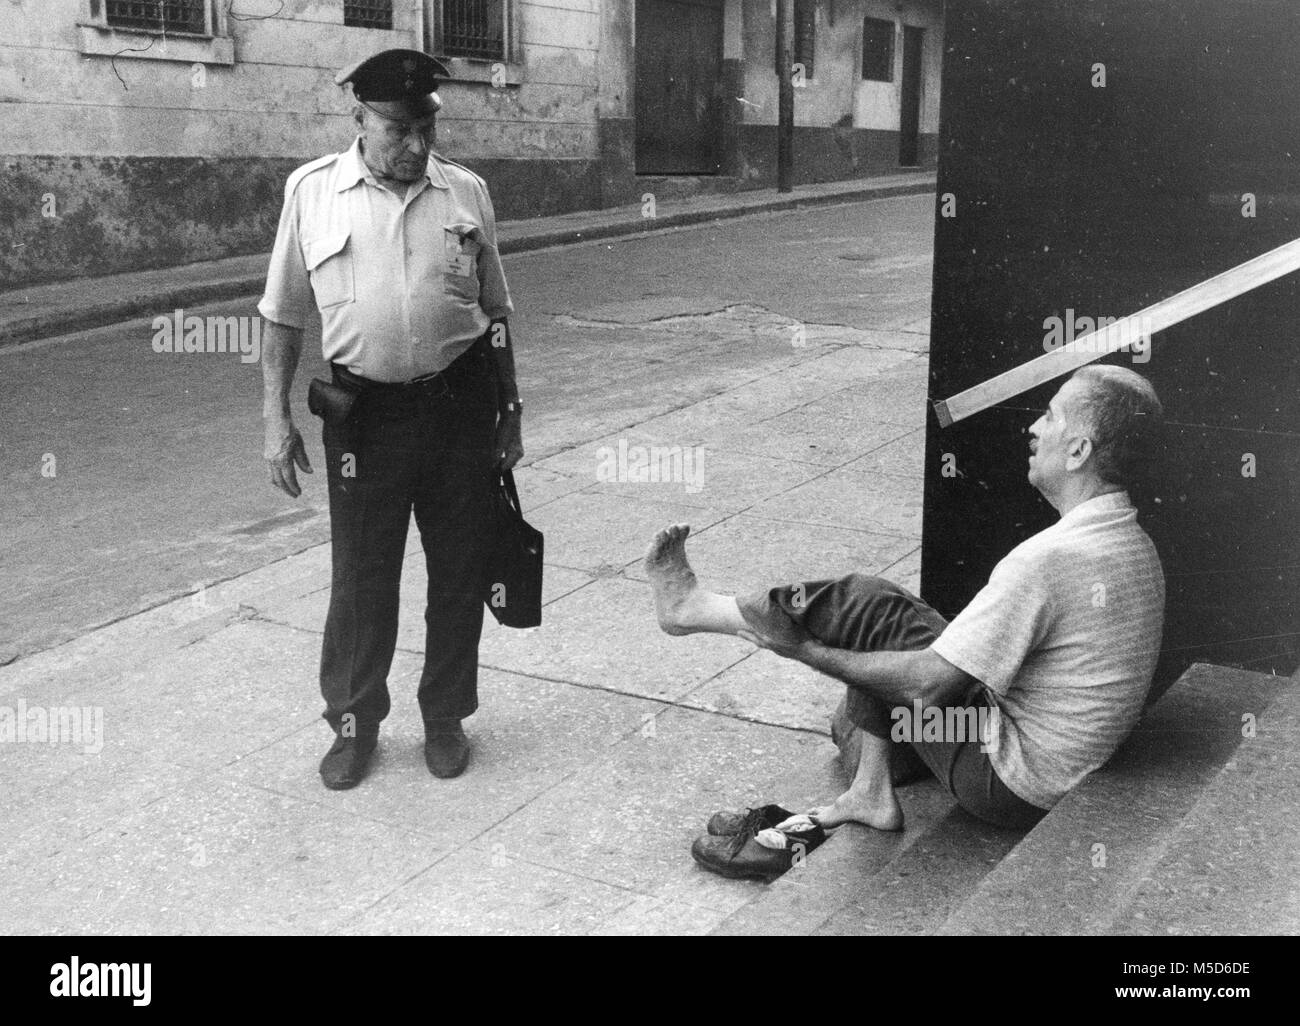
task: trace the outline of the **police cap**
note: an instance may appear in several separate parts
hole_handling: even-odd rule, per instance
[[[392,49],[383,51],[343,69],[334,79],[339,86],[351,82],[355,99],[382,116],[393,118],[420,117],[437,112],[443,104],[435,90],[439,82],[451,78],[450,73],[444,64],[426,53],[409,49]]]

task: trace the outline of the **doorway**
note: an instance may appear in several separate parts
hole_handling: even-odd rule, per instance
[[[718,175],[720,168],[720,99],[723,44],[723,0],[636,0],[635,63],[636,174]]]

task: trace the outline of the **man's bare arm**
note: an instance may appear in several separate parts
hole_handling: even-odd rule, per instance
[[[801,662],[852,687],[860,688],[891,705],[908,705],[917,698],[921,698],[924,705],[941,705],[960,696],[975,679],[931,650],[859,652],[830,647],[811,639],[795,644],[787,644],[746,631],[740,631],[741,637],[778,654]]]
[[[264,453],[272,484],[292,497],[300,495],[295,466],[307,473],[313,473],[301,436],[293,424],[289,398],[303,343],[303,330],[267,320],[263,337],[262,358],[264,386],[264,402],[263,415],[265,431]]]
[[[815,642],[808,646],[804,660],[808,665],[853,687],[859,688],[892,705],[908,705],[919,696],[925,706],[942,705],[959,696],[975,679],[931,650],[859,652],[829,647]]]

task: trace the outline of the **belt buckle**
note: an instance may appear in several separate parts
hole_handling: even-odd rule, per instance
[[[443,372],[439,371],[413,380],[411,384],[431,394],[435,398],[450,395],[451,391]],[[435,384],[441,385],[441,391],[435,392],[431,391]]]

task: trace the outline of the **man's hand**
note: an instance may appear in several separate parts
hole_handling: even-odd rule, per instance
[[[814,638],[806,638],[796,643],[775,639],[748,629],[743,629],[738,632],[738,636],[756,646],[771,651],[780,656],[802,662],[811,665],[811,660],[815,651],[821,645]]]
[[[521,412],[517,409],[513,411],[501,410],[496,432],[495,453],[499,470],[503,472],[512,469],[524,455],[521,431]]]
[[[302,437],[290,419],[275,418],[266,420],[264,457],[267,464],[272,485],[292,497],[298,497],[302,492],[297,480],[295,465],[306,473],[313,473]]]

